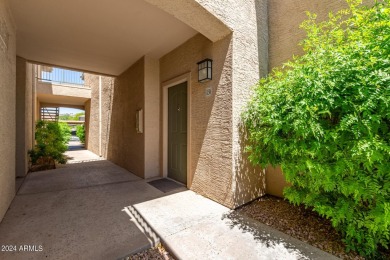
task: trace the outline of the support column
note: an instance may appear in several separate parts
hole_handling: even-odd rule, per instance
[[[26,175],[28,171],[28,150],[32,148],[33,139],[33,113],[32,109],[33,97],[33,75],[32,65],[28,63],[25,59],[17,56],[16,71],[16,111],[15,115],[16,125],[16,139],[15,162],[16,177],[22,177]]]
[[[160,80],[159,73],[159,61],[148,57],[145,57],[144,89],[145,93],[144,110],[144,132],[145,136],[144,140],[145,144],[145,154],[144,161],[145,165],[144,170],[144,175],[145,179],[159,176],[159,141],[160,132],[159,134],[160,116],[160,89],[159,84]]]

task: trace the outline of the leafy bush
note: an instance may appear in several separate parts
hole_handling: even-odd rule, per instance
[[[76,134],[78,138],[79,138],[82,143],[85,143],[85,129],[84,125],[77,125],[76,130]]]
[[[70,131],[69,127],[65,124],[60,124],[55,122],[43,121],[39,121],[36,123],[36,127],[35,138],[36,144],[33,149],[28,152],[29,153],[32,165],[41,165],[49,167],[52,166],[55,168],[55,161],[62,164],[66,163],[67,159],[64,153],[67,149],[67,143],[70,138]]]
[[[254,94],[243,117],[244,121],[249,133],[250,144],[248,148],[251,162],[265,167],[269,165],[281,165],[287,181],[293,185],[284,190],[285,197],[294,204],[304,204],[332,221],[333,226],[340,230],[344,237],[348,249],[357,250],[361,255],[376,256],[379,247],[388,248],[390,241],[390,36],[390,15],[389,0],[374,4],[371,8],[358,5],[358,1],[349,1],[349,8],[330,16],[328,21],[317,23],[315,14],[309,14],[309,19],[300,26],[307,31],[307,37],[302,43],[305,54],[290,61],[281,68],[276,69],[256,86]]]
[[[70,141],[71,137],[71,130],[70,126],[67,123],[61,122],[59,123],[58,124],[60,129],[61,135],[64,139],[64,141],[66,144]]]

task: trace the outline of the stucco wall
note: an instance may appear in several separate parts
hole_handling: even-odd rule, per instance
[[[306,35],[304,30],[299,28],[299,25],[307,18],[306,11],[315,12],[318,16],[318,21],[322,21],[327,18],[330,11],[334,12],[347,6],[346,1],[344,0],[325,0],[321,1],[303,0],[298,1],[294,0],[283,0],[283,3],[279,0],[269,0],[269,67],[271,68],[282,65],[283,63],[292,58],[293,55],[299,55],[303,53],[302,49],[298,44]]]
[[[34,145],[35,139],[35,121],[33,115],[34,111],[34,107],[35,85],[35,67],[32,63],[27,63],[26,68],[27,75],[26,76],[26,85],[25,100],[26,104],[25,115],[25,149],[26,161],[28,165],[29,158],[27,154],[28,150],[32,149]]]
[[[32,148],[33,128],[33,116],[32,118],[33,109],[32,105],[33,99],[32,95],[33,87],[33,69],[32,71],[33,66],[24,59],[20,57],[17,57],[16,62],[16,112],[15,116],[16,124],[16,145],[15,162],[16,176],[22,177],[25,176],[28,170],[28,163],[29,159],[27,154],[28,150]]]
[[[15,194],[15,124],[15,111],[16,89],[16,54],[15,29],[10,11],[8,6],[8,2],[4,0],[0,0],[0,72],[0,144],[0,163],[1,167],[0,174],[0,221],[1,221],[11,202]]]
[[[85,148],[89,150],[89,142],[90,124],[90,114],[91,104],[91,100],[89,100],[84,103],[85,115],[85,126],[84,124],[85,130]]]
[[[87,149],[98,155],[100,155],[105,158],[107,158],[107,154],[109,138],[109,125],[111,112],[112,100],[112,91],[114,82],[114,78],[105,76],[101,76],[101,127],[102,125],[101,134],[101,147],[100,149],[99,130],[99,75],[84,73],[85,84],[91,88],[91,100],[86,102],[84,108],[86,112],[86,131],[86,143]]]
[[[139,109],[144,109],[144,58],[143,57],[115,79],[112,91],[112,109],[111,118],[108,125],[109,129],[109,137],[107,159],[126,169],[140,177],[144,177],[145,159],[144,138],[144,134],[136,133],[136,111]],[[91,106],[91,111],[94,109]],[[92,118],[91,123],[92,126]]]
[[[64,102],[65,105],[68,100],[68,102],[73,100],[72,99],[66,97],[73,97],[75,101],[76,99],[77,98],[84,99],[91,98],[91,91],[90,89],[85,87],[71,86],[64,85],[52,83],[50,82],[42,82],[38,81],[36,89],[38,97],[41,96],[59,96],[63,99],[65,103]],[[48,97],[47,99],[49,103],[52,99],[54,102],[58,100],[58,98],[52,97],[53,98]],[[73,103],[68,103],[71,104]]]
[[[144,96],[145,100],[144,104],[144,138],[145,140],[144,177],[147,178],[155,177],[160,175],[160,169],[159,165],[160,151],[159,147],[160,143],[159,135],[160,131],[160,82],[159,61],[147,56],[144,59]]]
[[[266,75],[268,71],[268,30],[267,1],[236,1],[232,0],[226,1],[197,0],[199,2],[231,28],[233,32],[232,73],[232,125],[233,157],[232,155],[233,167],[232,196],[231,198],[230,207],[236,207],[242,204],[258,197],[264,194],[264,175],[262,170],[253,168],[248,161],[244,149],[246,141],[246,135],[242,128],[241,119],[241,114],[251,93],[251,88],[261,77]]]
[[[232,208],[240,205],[264,194],[264,174],[262,170],[252,168],[248,162],[244,149],[247,136],[242,131],[241,114],[251,93],[251,87],[259,80],[260,76],[266,76],[268,69],[268,30],[267,1],[197,0],[200,5],[230,28],[233,33],[224,39],[213,43],[198,35],[161,59],[161,76],[162,82],[191,70],[193,85],[191,96],[192,100],[192,112],[191,116],[193,126],[191,130],[191,144],[192,148],[191,163],[194,177],[191,189]],[[203,58],[212,58],[214,62],[213,66],[215,79],[209,83],[200,85],[196,82],[197,72],[196,63]],[[204,96],[205,86],[213,86],[213,96],[207,100]],[[172,5],[168,10],[174,14]],[[212,36],[206,34],[208,38],[214,40]],[[176,0],[175,5],[181,5]],[[184,20],[190,26],[191,22]]]
[[[191,189],[214,200],[226,205],[230,203],[232,176],[232,78],[231,71],[232,63],[232,41],[230,36],[220,41],[213,43],[203,36],[199,34],[194,37],[173,51],[161,58],[160,63],[160,72],[161,82],[164,82],[186,73],[191,72],[191,114],[189,120],[191,120],[191,145],[191,152],[190,156],[192,183]],[[205,58],[209,58],[213,59],[213,80],[206,83],[198,83],[197,62]],[[206,96],[205,92],[207,87],[212,87],[212,96]]]
[[[101,155],[111,161],[143,178],[148,178],[155,177],[160,175],[160,151],[159,147],[160,137],[160,99],[159,60],[149,57],[143,57],[124,72],[117,77],[111,77],[101,76],[101,82],[102,122]],[[86,145],[87,149],[99,155],[99,76],[94,74],[89,74],[85,73],[85,84],[91,88],[91,100],[85,103],[86,119]],[[144,117],[143,133],[136,133],[135,124],[136,126],[135,117],[137,109],[143,109]]]

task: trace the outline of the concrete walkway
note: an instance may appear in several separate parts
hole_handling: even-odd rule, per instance
[[[81,153],[81,158],[72,153],[74,162],[53,170],[31,173],[26,178],[0,225],[0,245],[17,252],[6,252],[0,249],[0,259],[120,259],[132,253],[148,248],[161,240],[175,256],[181,259],[334,259],[336,258],[317,249],[228,209],[183,187],[176,188],[169,192],[165,193],[155,188],[142,179],[108,161],[98,158],[94,161],[79,163],[75,162],[92,160],[88,151],[77,150],[71,151]]]
[[[83,163],[66,165],[60,169],[32,173],[27,176],[0,225],[0,245],[16,246],[16,252],[5,252],[0,250],[0,259],[117,259],[128,255],[133,252],[150,247],[150,243],[146,236],[142,233],[123,210],[127,206],[157,198],[166,195],[150,185],[145,181],[108,161],[101,160]],[[31,247],[26,247],[27,252],[22,248],[26,245]]]
[[[149,237],[161,238],[162,242],[174,255],[180,259],[276,259],[339,259],[331,255],[269,227],[242,215],[190,191],[186,191],[161,198],[135,204],[127,209],[135,219],[141,220],[140,226],[150,226]]]
[[[68,164],[78,163],[92,161],[103,160],[103,158],[85,149],[83,144],[79,141],[70,141],[68,144],[68,150],[65,154],[68,158]]]

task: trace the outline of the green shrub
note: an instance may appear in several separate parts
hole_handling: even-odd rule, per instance
[[[70,141],[71,137],[71,130],[70,126],[66,123],[62,122],[59,122],[58,124],[60,128],[61,135],[64,139],[64,141],[66,144]]]
[[[70,130],[68,126],[54,122],[44,121],[39,121],[36,123],[36,127],[35,138],[36,144],[33,149],[28,152],[29,153],[32,165],[55,166],[55,162],[62,164],[66,163],[67,159],[64,153],[67,149],[67,143],[70,137]]]
[[[265,167],[269,165],[281,165],[286,178],[292,185],[284,190],[285,197],[294,204],[303,204],[331,220],[332,224],[343,234],[348,249],[357,250],[361,255],[376,256],[379,247],[388,248],[390,241],[390,60],[390,15],[389,0],[385,0],[370,8],[358,5],[358,1],[349,1],[349,8],[334,15],[330,14],[328,21],[317,23],[315,14],[309,14],[309,19],[301,25],[307,32],[307,37],[302,43],[305,54],[290,61],[281,68],[276,69],[256,86],[253,97],[243,115],[243,119],[248,130],[250,143],[248,147],[251,162]]]
[[[84,125],[77,125],[76,130],[76,134],[79,139],[80,139],[80,142],[85,143],[85,129]]]

